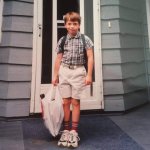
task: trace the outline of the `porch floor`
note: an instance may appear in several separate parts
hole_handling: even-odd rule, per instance
[[[76,150],[150,150],[150,118],[150,104],[148,104],[122,115],[104,115],[98,114],[82,115],[81,118],[79,130],[80,141],[79,146]],[[57,142],[59,137],[54,138],[50,135],[45,127],[41,118],[28,118],[24,119],[16,119],[0,120],[0,150],[7,150],[11,149],[12,150],[58,150],[62,149],[57,146]],[[69,148],[63,148],[64,150]]]

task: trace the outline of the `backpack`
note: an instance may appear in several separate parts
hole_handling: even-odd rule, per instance
[[[87,55],[85,46],[86,46],[85,38],[84,34],[81,34],[81,38],[83,43],[84,50],[82,51],[84,51],[84,55],[85,63],[84,65],[87,72]],[[64,47],[67,36],[63,36],[63,38],[61,42],[60,46],[62,50],[62,53],[64,53]]]

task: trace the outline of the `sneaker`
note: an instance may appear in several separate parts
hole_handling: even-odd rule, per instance
[[[62,131],[62,134],[59,141],[58,142],[58,146],[67,146],[68,142],[69,132],[69,130],[66,130]]]
[[[71,130],[69,135],[68,142],[68,147],[73,147],[74,148],[78,147],[78,142],[80,139],[77,132],[75,130]]]

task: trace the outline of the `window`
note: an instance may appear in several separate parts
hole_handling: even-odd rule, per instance
[[[2,31],[2,24],[3,12],[3,0],[0,0],[0,42],[1,44]]]

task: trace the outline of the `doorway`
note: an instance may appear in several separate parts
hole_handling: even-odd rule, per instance
[[[64,27],[63,16],[65,14],[69,11],[75,11],[80,13],[82,19],[81,22],[81,32],[86,34],[92,39],[94,43],[95,68],[93,75],[93,79],[94,81],[92,86],[88,86],[85,93],[88,98],[84,99],[85,98],[81,99],[81,110],[94,109],[104,109],[103,97],[103,93],[102,70],[101,47],[100,17],[100,1],[98,0],[57,0],[45,0],[41,1],[39,0],[35,0],[34,7],[35,7],[34,14],[34,30],[33,65],[32,83],[31,98],[31,102],[30,113],[36,113],[41,112],[40,101],[40,93],[46,93],[47,89],[51,86],[51,82],[53,73],[53,68],[56,55],[55,49],[58,39],[67,33]]]

